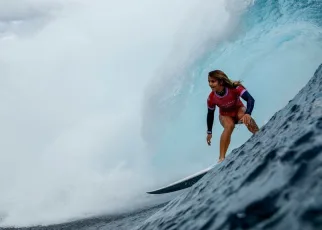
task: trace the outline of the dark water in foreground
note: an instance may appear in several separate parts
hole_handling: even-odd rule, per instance
[[[282,110],[278,111],[260,131],[249,139],[246,143],[231,153],[223,163],[217,166],[192,187],[184,191],[169,203],[124,216],[95,218],[64,224],[45,227],[23,228],[28,229],[115,229],[119,230],[126,229],[140,230],[151,229],[182,229],[186,230],[193,229],[203,230],[210,229],[216,230],[259,229],[303,229],[307,230],[322,229],[322,74],[322,64],[308,83]]]

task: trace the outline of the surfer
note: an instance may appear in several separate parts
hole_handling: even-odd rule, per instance
[[[208,97],[207,102],[208,109],[207,118],[207,144],[211,146],[212,130],[214,118],[215,107],[219,106],[219,120],[224,129],[220,139],[220,154],[218,163],[222,162],[225,158],[226,152],[230,143],[231,136],[236,124],[244,123],[251,133],[255,134],[259,129],[255,121],[251,116],[253,109],[255,100],[241,83],[240,81],[233,81],[227,77],[227,76],[222,70],[216,70],[209,72],[208,77],[209,86],[212,90]],[[247,103],[247,107],[246,108],[240,99],[241,96]]]

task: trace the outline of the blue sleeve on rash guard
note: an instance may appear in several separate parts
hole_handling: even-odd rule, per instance
[[[247,108],[245,113],[251,115],[251,114],[253,110],[255,101],[253,97],[247,92],[249,91],[245,91],[242,95],[241,97],[246,101],[247,101]]]
[[[207,119],[207,132],[208,134],[212,134],[212,130],[214,118],[214,113],[215,111],[208,108]]]

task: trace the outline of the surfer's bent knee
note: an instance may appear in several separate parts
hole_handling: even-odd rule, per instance
[[[232,117],[228,116],[224,116],[220,115],[219,118],[220,122],[224,129],[229,130],[233,130],[235,127],[234,121]]]

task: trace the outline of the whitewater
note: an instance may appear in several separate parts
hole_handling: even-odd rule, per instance
[[[2,0],[0,4],[0,166],[0,227],[18,227],[60,224],[75,220],[82,221],[64,227],[72,229],[88,228],[104,221],[105,229],[130,229],[138,226],[167,202],[176,198],[178,193],[162,196],[149,196],[145,192],[206,168],[217,161],[219,154],[219,140],[222,129],[215,113],[214,132],[211,148],[206,143],[206,99],[210,91],[207,82],[207,73],[214,69],[222,69],[233,79],[241,80],[256,100],[253,116],[260,127],[264,126],[276,112],[283,108],[306,85],[322,62],[322,0],[241,1],[233,0],[198,0],[147,1],[129,2],[125,1],[39,0]],[[252,137],[245,127],[239,126],[234,131],[228,153],[244,144]],[[153,229],[153,217],[143,229]],[[172,204],[172,212],[180,208]],[[115,216],[122,216],[115,224]],[[160,215],[167,215],[161,210]]]

